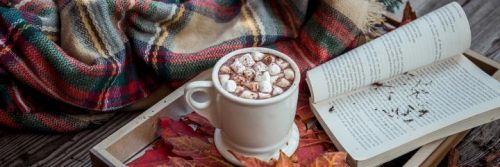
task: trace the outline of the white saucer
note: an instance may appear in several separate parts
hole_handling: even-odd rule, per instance
[[[236,149],[231,149],[223,140],[220,129],[216,129],[214,136],[214,140],[216,147],[219,152],[223,157],[234,165],[243,166],[240,161],[235,158],[228,150],[234,150]],[[297,148],[299,144],[299,132],[296,124],[294,122],[293,124],[289,134],[289,138],[287,142],[279,149],[288,156],[290,156],[294,153]],[[280,153],[278,149],[274,152],[261,154],[250,154],[240,153],[246,156],[252,156],[264,161],[268,161],[272,159],[278,160]]]

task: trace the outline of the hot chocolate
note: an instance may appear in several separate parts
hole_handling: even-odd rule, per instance
[[[293,82],[295,75],[295,71],[290,67],[290,63],[283,59],[271,54],[256,52],[252,52],[234,56],[224,63],[219,70],[219,79],[220,83],[225,90],[239,97],[249,99],[265,99],[280,95],[289,88]]]

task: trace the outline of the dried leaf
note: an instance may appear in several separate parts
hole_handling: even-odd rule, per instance
[[[128,166],[133,167],[144,167],[155,166],[167,163],[170,159],[169,156],[173,155],[171,146],[166,145],[163,141],[157,141],[159,142],[155,142],[155,144],[152,149],[146,151],[142,156],[135,160],[129,163]]]
[[[245,156],[233,151],[230,151],[237,159],[241,161],[244,166],[261,167],[297,167],[302,166],[297,163],[285,154],[282,152],[280,152],[280,158],[277,160],[272,160],[269,162],[265,162],[253,157],[249,157]],[[342,152],[328,152],[322,154],[314,159],[311,163],[302,163],[303,166],[320,167],[347,167],[346,158],[346,154]]]
[[[207,119],[200,115],[195,112],[191,112],[193,113],[187,115],[187,116],[183,117],[190,121],[194,123],[196,123],[200,125],[208,127],[212,127],[213,128],[211,124]]]
[[[164,164],[160,166],[156,166],[159,167],[194,167],[198,166],[191,160],[187,160],[182,158],[176,157],[169,157],[170,159],[170,161],[165,164]]]
[[[275,165],[275,167],[299,167],[300,165],[296,163],[295,163],[284,153],[280,151],[280,156],[278,160]]]
[[[160,118],[160,134],[166,144],[148,151],[143,157],[142,157],[128,165],[158,166],[160,165],[167,166],[233,166],[223,158],[217,150],[213,142],[213,133],[215,128],[211,126],[210,122],[198,114],[194,113],[180,119],[183,121],[175,121],[169,118]],[[292,157],[288,157],[282,152],[279,159],[269,162],[265,162],[253,157],[247,157],[235,152],[229,151],[246,166],[268,167],[275,166],[287,166],[340,165],[345,164],[345,157],[345,153],[341,154],[334,152],[333,145],[329,140],[324,131],[319,128],[312,112],[307,98],[299,98],[296,120],[295,121],[299,129],[300,137],[299,147]],[[154,156],[158,156],[162,158],[155,159]],[[148,155],[148,152],[152,154],[159,154],[157,155]],[[338,155],[344,155],[343,157]]]
[[[307,129],[306,125],[299,119],[301,118],[295,118],[295,119],[294,121],[298,128],[299,134],[303,135],[301,134],[306,133]]]
[[[321,155],[326,151],[326,149],[323,145],[319,144],[315,144],[317,145],[310,145],[312,146],[298,148],[292,157],[293,160],[296,161],[300,162],[302,164],[306,164]]]
[[[413,10],[411,4],[410,6],[410,2],[407,2],[405,6],[405,7],[402,20],[401,22],[401,26],[402,25],[406,24],[412,21],[417,19],[416,13]]]
[[[450,150],[448,158],[448,167],[456,167],[459,165],[457,165],[460,153],[459,155],[459,153],[457,149],[453,148],[454,149]]]
[[[256,158],[252,157],[248,157],[241,154],[237,152],[230,150],[228,151],[235,156],[244,166],[255,167],[272,167],[274,166],[274,162],[273,161],[269,162],[262,161]]]
[[[215,131],[215,129],[209,121],[205,118],[198,114],[194,112],[184,117],[183,120],[189,124],[193,124],[197,125],[198,128],[195,130],[198,132],[204,133],[206,135],[213,136]]]
[[[303,97],[299,97],[299,98],[297,106],[296,114],[300,119],[301,121],[306,122],[310,120],[315,118],[314,114],[311,110],[310,106],[309,105],[309,101],[308,99]]]
[[[186,136],[183,136],[179,137],[170,137],[165,139],[165,141],[173,146],[173,150],[172,152],[178,155],[187,157],[191,157],[202,156],[201,154],[206,150],[210,148],[211,146],[210,144],[198,138]]]
[[[332,142],[328,140],[320,139],[309,138],[307,139],[301,139],[299,143],[299,148],[307,147],[311,146],[316,145],[331,144]]]
[[[308,139],[322,139],[326,140],[330,139],[328,137],[324,138],[325,134],[326,135],[324,131],[320,131],[312,129],[308,129],[307,131],[302,134],[300,134],[301,138]]]
[[[311,110],[309,106],[309,105],[305,106],[302,106],[298,107],[296,113],[299,118],[303,121],[306,122],[314,118],[314,114]]]
[[[318,129],[313,127],[309,130],[306,126],[301,120],[297,119],[296,118],[295,122],[299,130],[300,137],[299,146],[295,153],[291,158],[295,162],[299,162],[304,165],[308,164],[309,162],[313,160],[327,151],[335,149],[329,149],[333,147],[333,146],[327,137],[325,138],[326,134],[322,131],[318,130]]]
[[[169,137],[186,136],[197,137],[203,137],[203,136],[195,132],[191,127],[184,123],[179,121],[176,121],[172,119],[167,117],[162,117],[164,118],[160,118],[160,136],[164,139],[168,138]]]
[[[195,132],[191,127],[184,123],[179,121],[172,120],[171,118],[165,117],[160,119],[159,125],[160,129],[160,136],[164,139],[171,137],[183,136],[187,136],[201,138],[205,138],[204,136],[200,134]]]
[[[204,166],[211,167],[232,167],[233,165],[224,159],[217,151],[215,147],[212,148],[214,149],[206,150],[204,151],[203,156],[195,157],[193,157],[193,158],[197,165],[198,164],[203,164]]]
[[[307,166],[312,167],[346,167],[350,166],[346,163],[346,160],[347,154],[343,152],[327,152],[314,160],[314,161]]]
[[[223,158],[216,149],[213,143],[208,143],[201,139],[194,137],[183,136],[179,137],[171,137],[164,140],[173,146],[172,152],[180,156],[192,158],[195,164],[202,164],[205,166],[212,166],[216,167],[225,166],[233,166]]]
[[[323,131],[319,132],[316,133],[318,139],[325,140],[330,140],[330,139],[327,134]]]

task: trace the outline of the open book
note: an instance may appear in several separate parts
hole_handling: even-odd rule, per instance
[[[351,51],[335,59],[325,63],[307,72],[307,82],[311,92],[311,106],[316,116],[336,146],[350,155],[353,165],[364,166],[377,166],[430,142],[500,118],[500,112],[494,109],[500,108],[500,83],[485,73],[461,54],[470,47],[471,34],[466,15],[460,5],[454,2],[422,17],[408,24]]]

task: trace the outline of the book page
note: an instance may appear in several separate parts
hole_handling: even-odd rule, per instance
[[[373,84],[353,92],[315,104],[312,104],[317,117],[332,138],[336,139],[345,150],[356,160],[364,160],[385,152],[460,121],[493,109],[500,107],[500,83],[485,73],[463,56],[456,56],[435,63],[397,76],[391,79]],[[445,136],[450,134],[442,134]]]
[[[426,15],[408,24],[361,46],[307,72],[307,80],[312,95],[312,99],[314,103],[354,90],[380,80],[386,79],[412,69],[423,66],[442,59],[460,54],[469,48],[471,37],[470,30],[466,15],[460,5],[455,2],[448,5]]]

